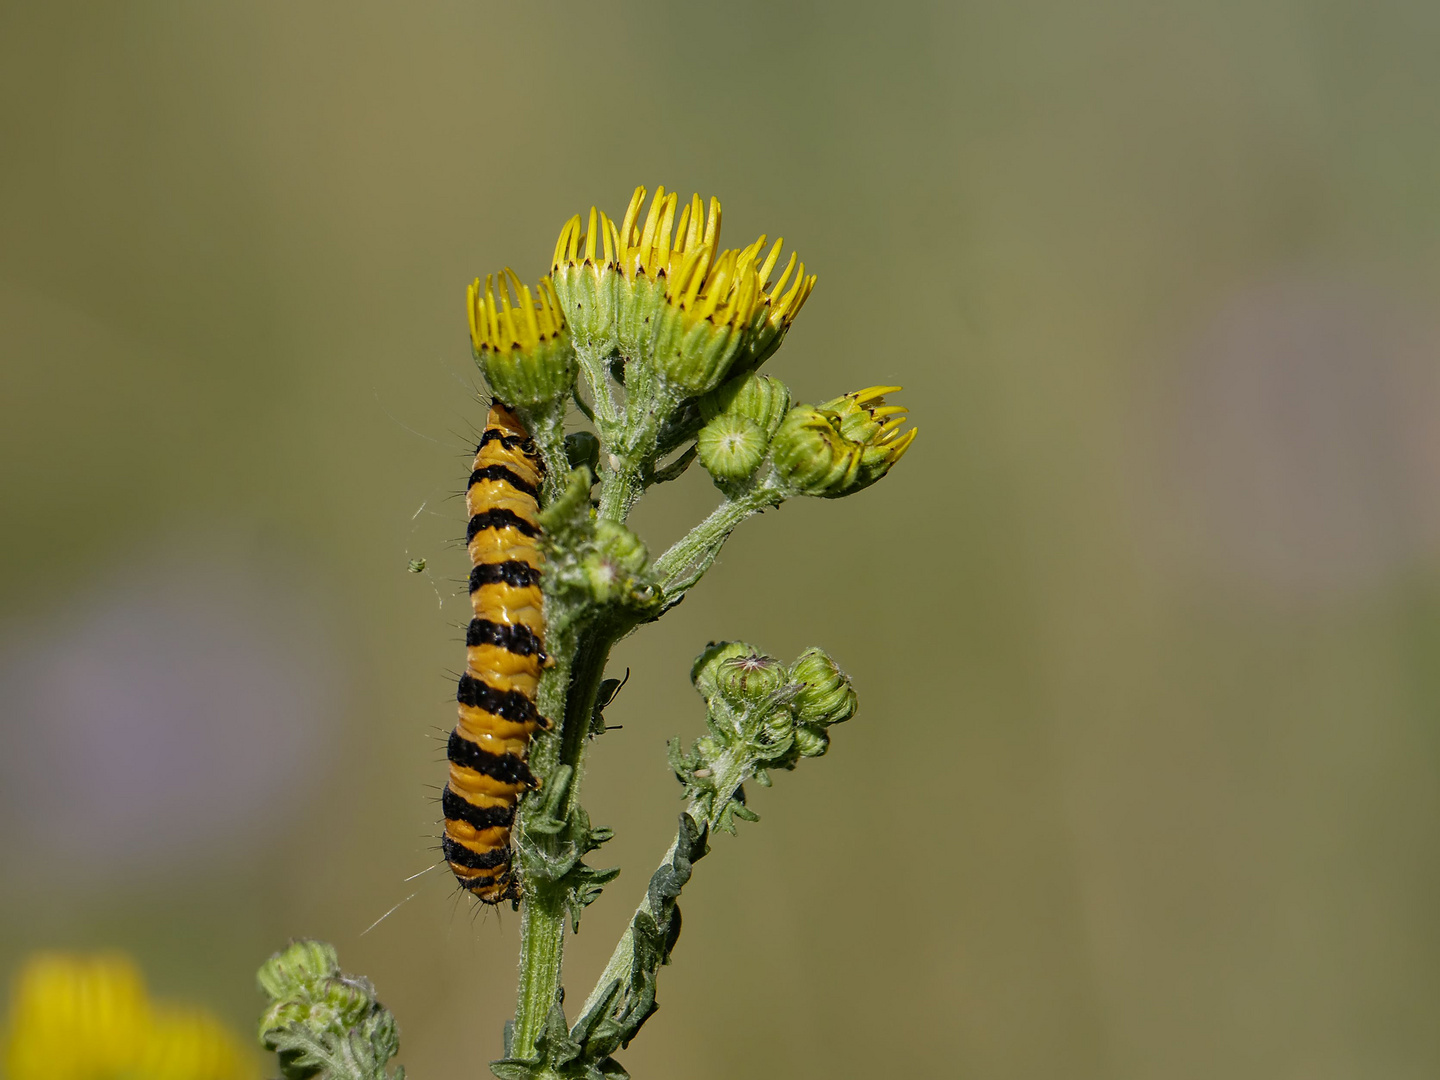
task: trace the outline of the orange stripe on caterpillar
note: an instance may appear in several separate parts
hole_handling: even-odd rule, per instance
[[[511,865],[510,837],[517,803],[536,782],[527,765],[529,742],[535,731],[550,726],[536,711],[535,696],[541,671],[549,663],[544,647],[543,595],[540,584],[545,559],[539,549],[538,492],[544,469],[526,429],[506,405],[494,402],[476,453],[467,493],[467,545],[471,559],[470,592],[473,616],[466,634],[467,663],[457,691],[459,717],[448,744],[449,777],[441,799],[446,827],[441,847],[460,886],[490,905],[521,898]]]

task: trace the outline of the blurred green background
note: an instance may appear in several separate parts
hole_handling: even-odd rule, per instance
[[[132,950],[159,994],[205,1002],[247,1032],[258,1008],[253,969],[291,934],[326,937],[398,1014],[412,1077],[484,1076],[513,1003],[517,917],[472,913],[430,861],[464,604],[459,492],[482,413],[462,308],[466,282],[509,263],[530,281],[545,271],[559,225],[594,202],[618,214],[636,183],[722,197],[729,243],[783,233],[821,282],[771,370],[808,401],[878,382],[900,383],[923,434],[895,474],[853,500],[795,503],[747,524],[688,603],[617,650],[633,674],[594,753],[586,800],[625,873],[589,913],[566,966],[573,1001],[589,990],[681,808],[662,744],[702,726],[687,667],[707,639],[741,636],[787,659],[814,642],[848,666],[863,702],[826,757],[754,794],[763,822],[719,841],[685,896],[685,935],[661,985],[661,1010],[623,1059],[636,1077],[956,1075],[989,1078],[1430,1077],[1439,1072],[1440,708],[1440,139],[1439,6],[1421,2],[640,3],[18,4],[0,8],[0,582],[0,971],[39,946]],[[659,550],[717,499],[699,469],[644,504],[638,526]]]

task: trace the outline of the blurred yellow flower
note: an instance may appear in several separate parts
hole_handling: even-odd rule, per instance
[[[4,1046],[4,1062],[8,1080],[259,1080],[258,1064],[219,1021],[202,1010],[150,1002],[141,974],[129,958],[116,954],[85,957],[57,954],[39,954],[31,958],[14,982]]]

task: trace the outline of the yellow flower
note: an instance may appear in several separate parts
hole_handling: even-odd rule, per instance
[[[491,350],[506,352],[516,349],[533,349],[560,334],[564,325],[548,276],[539,281],[536,298],[508,266],[499,281],[498,303],[494,275],[487,275],[483,292],[478,277],[467,289],[467,302],[472,343],[476,351]],[[519,301],[512,308],[507,281]]]
[[[201,1010],[151,1003],[140,972],[126,957],[116,954],[85,957],[41,953],[31,958],[15,980],[3,1054],[9,1080],[259,1080],[256,1062],[215,1018]]]
[[[478,277],[467,289],[467,306],[470,330],[476,357],[494,393],[511,406],[535,406],[567,396],[576,378],[575,356],[555,292],[548,277],[540,280],[535,298],[508,267],[497,283],[493,274],[486,277],[483,291]],[[517,303],[511,305],[512,289]]]
[[[780,238],[762,261],[767,236],[738,251],[720,249],[721,203],[712,196],[707,209],[698,195],[680,207],[677,194],[659,186],[642,221],[641,212],[648,190],[637,186],[620,223],[591,207],[586,230],[577,214],[562,227],[551,268],[564,313],[579,348],[603,357],[616,347],[625,357],[654,365],[664,378],[687,395],[708,392],[729,375],[751,371],[772,354],[816,283],[793,253],[778,282],[770,282],[785,242]]]

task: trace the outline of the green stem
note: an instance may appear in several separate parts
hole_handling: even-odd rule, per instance
[[[568,765],[572,769],[564,804],[552,810],[558,817],[567,817],[578,805],[591,719],[610,652],[614,644],[633,627],[633,622],[612,617],[582,626],[567,620],[557,611],[550,630],[556,664],[543,674],[536,701],[544,716],[561,718],[556,730],[537,741],[531,757],[535,773],[552,777],[559,766]],[[562,982],[566,908],[565,887],[552,880],[522,880],[521,951],[517,1004],[510,1056],[525,1059],[535,1055],[535,1046]],[[532,841],[525,836],[526,824],[544,811],[542,799],[526,799],[519,815],[515,844],[532,843],[542,848],[553,841],[539,834]]]
[[[518,1056],[530,1056],[558,987],[563,959],[564,925],[563,898],[522,876],[520,973],[512,1053]],[[553,629],[550,643],[556,663],[542,674],[537,694],[537,706],[542,715],[553,718],[564,717],[575,653],[575,630],[563,625]],[[530,758],[531,768],[538,776],[552,776],[560,760],[563,737],[563,722],[558,730],[536,739]],[[527,824],[539,808],[540,799],[526,799],[518,816],[513,844],[517,850],[527,842]],[[543,844],[546,838],[537,836],[535,843]]]
[[[653,570],[668,601],[681,595],[696,583],[714,562],[729,535],[748,517],[783,500],[784,492],[762,481],[729,497],[704,520],[678,541],[654,563]]]
[[[547,892],[538,892],[526,897],[521,909],[520,979],[515,1023],[510,1054],[514,1057],[531,1057],[535,1052],[535,1043],[543,1028],[546,1016],[555,999],[562,971],[565,930],[565,913],[563,898]]]
[[[519,1058],[530,1058],[561,983],[566,912],[564,888],[553,881],[523,882],[526,892],[522,905],[520,973],[515,1024],[510,1055]],[[590,720],[609,653],[616,638],[593,627],[567,648],[567,660],[563,662],[568,691],[549,714],[563,716],[563,724],[537,748],[537,774],[552,775],[559,764],[573,768],[564,805],[554,811],[563,818],[577,805]],[[528,814],[521,813],[522,822],[541,811],[541,800],[527,800]],[[543,845],[547,840],[540,836],[535,842]]]
[[[634,955],[633,926],[636,918],[646,913],[653,915],[647,891],[586,1001],[576,1015],[582,1016],[593,1008],[609,985],[619,979],[622,990],[615,1000],[622,1003],[630,989]],[[713,799],[691,801],[686,810],[694,820],[712,830],[720,811],[749,776],[742,756],[728,751],[717,760],[715,767],[718,790]],[[663,867],[669,864],[675,855],[679,838],[677,833],[658,865]]]
[[[597,513],[600,518],[623,523],[627,517],[642,488],[643,462],[632,455],[621,456],[617,454],[612,456],[609,470],[602,480],[601,491]]]
[[[568,463],[565,450],[565,437],[564,422],[566,407],[563,398],[560,402],[534,409],[521,409],[522,418],[544,461],[546,472],[544,480],[544,495],[547,505],[561,495],[568,472]]]
[[[610,381],[607,358],[586,352],[577,351],[578,360],[591,392],[591,407],[594,413],[597,426],[613,428],[618,422],[619,417],[614,397],[610,387]]]

